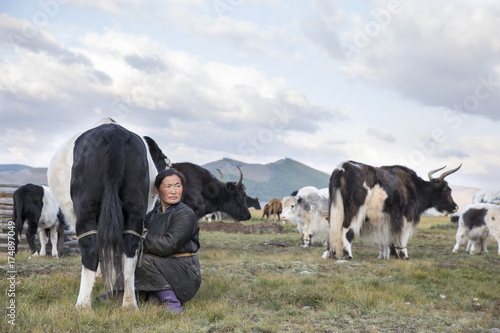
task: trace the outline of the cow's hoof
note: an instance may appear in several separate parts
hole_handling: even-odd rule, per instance
[[[325,250],[321,258],[323,259],[327,259],[330,258],[330,252],[327,250],[326,252]]]

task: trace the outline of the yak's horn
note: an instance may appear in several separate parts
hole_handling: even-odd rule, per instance
[[[221,181],[224,182],[224,177],[222,171],[220,169],[216,169],[219,173],[221,177]]]
[[[431,176],[435,173],[447,167],[446,166],[433,170],[431,170],[428,174],[428,176],[429,180],[433,180],[434,178]]]
[[[238,189],[241,185],[243,179],[243,175],[242,171],[240,167],[236,166],[238,169],[240,173],[240,177],[238,182],[237,182],[236,186]]]
[[[447,176],[457,171],[461,168],[462,164],[461,163],[458,167],[452,170],[445,172],[439,177],[439,181],[441,181]]]

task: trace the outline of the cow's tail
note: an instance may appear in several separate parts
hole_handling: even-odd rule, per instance
[[[14,234],[15,244],[15,252],[18,253],[18,245],[21,235],[24,223],[22,216],[24,201],[24,197],[25,193],[23,188],[14,192],[13,199],[14,203],[13,210],[13,218],[15,226]]]
[[[76,233],[73,226],[69,223],[64,214],[61,207],[59,207],[57,215],[57,219],[59,222],[59,226],[65,230],[67,230],[71,232],[72,233]]]
[[[344,205],[340,186],[339,181],[340,176],[338,172],[334,172],[331,177],[329,190],[330,194],[329,199],[329,222],[328,249],[330,253],[330,257],[332,257],[334,250],[338,259],[342,259],[344,251],[343,248],[343,232],[344,210]]]
[[[126,160],[124,147],[127,138],[123,138],[122,135],[110,135],[103,137],[107,144],[105,156],[104,188],[97,230],[97,238],[99,251],[100,265],[104,284],[112,288],[117,276],[117,272],[122,272],[123,239],[124,219],[122,208],[122,203],[119,197],[120,186],[124,176]]]

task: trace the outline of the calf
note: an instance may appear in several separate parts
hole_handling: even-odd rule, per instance
[[[281,199],[277,198],[273,198],[265,205],[263,213],[262,220],[266,215],[266,223],[271,215],[273,216],[273,222],[276,222],[276,218],[277,216],[279,220],[279,217],[282,211],[282,204]]]
[[[286,222],[292,222],[297,224],[297,228],[302,237],[302,248],[307,248],[311,246],[313,242],[319,241],[324,243],[327,237],[329,228],[327,219],[328,215],[328,189],[319,190],[315,187],[310,186],[300,189],[295,196],[288,196],[283,199],[283,211],[281,215],[281,219]]]
[[[479,254],[483,251],[487,253],[486,242],[488,235],[492,236],[497,241],[498,247],[498,253],[500,256],[500,206],[495,204],[482,203],[480,204],[473,204],[467,207],[459,217],[458,227],[456,237],[456,243],[453,249],[453,252],[458,252],[459,246],[468,240],[469,242],[465,250],[471,254]]]
[[[36,185],[29,183],[22,186],[15,191],[13,195],[14,206],[13,215],[13,219],[15,223],[15,230],[14,241],[16,254],[18,250],[19,236],[20,238],[25,221],[28,225],[26,236],[32,254],[38,255],[35,245],[35,236],[38,230],[41,245],[40,256],[46,256],[46,247],[48,240],[46,230],[50,230],[50,235],[52,247],[52,256],[58,258],[58,238],[59,226],[65,224],[64,216],[56,200],[49,187]]]

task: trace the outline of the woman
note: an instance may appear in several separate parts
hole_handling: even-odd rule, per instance
[[[182,304],[192,299],[200,288],[201,280],[200,267],[198,258],[195,254],[199,248],[199,228],[197,219],[192,209],[180,202],[186,181],[182,173],[171,168],[158,173],[155,182],[155,191],[159,196],[161,204],[147,216],[145,226],[147,233],[144,242],[144,251],[142,259],[135,271],[136,290],[154,295],[167,307],[174,312],[182,312]]]

